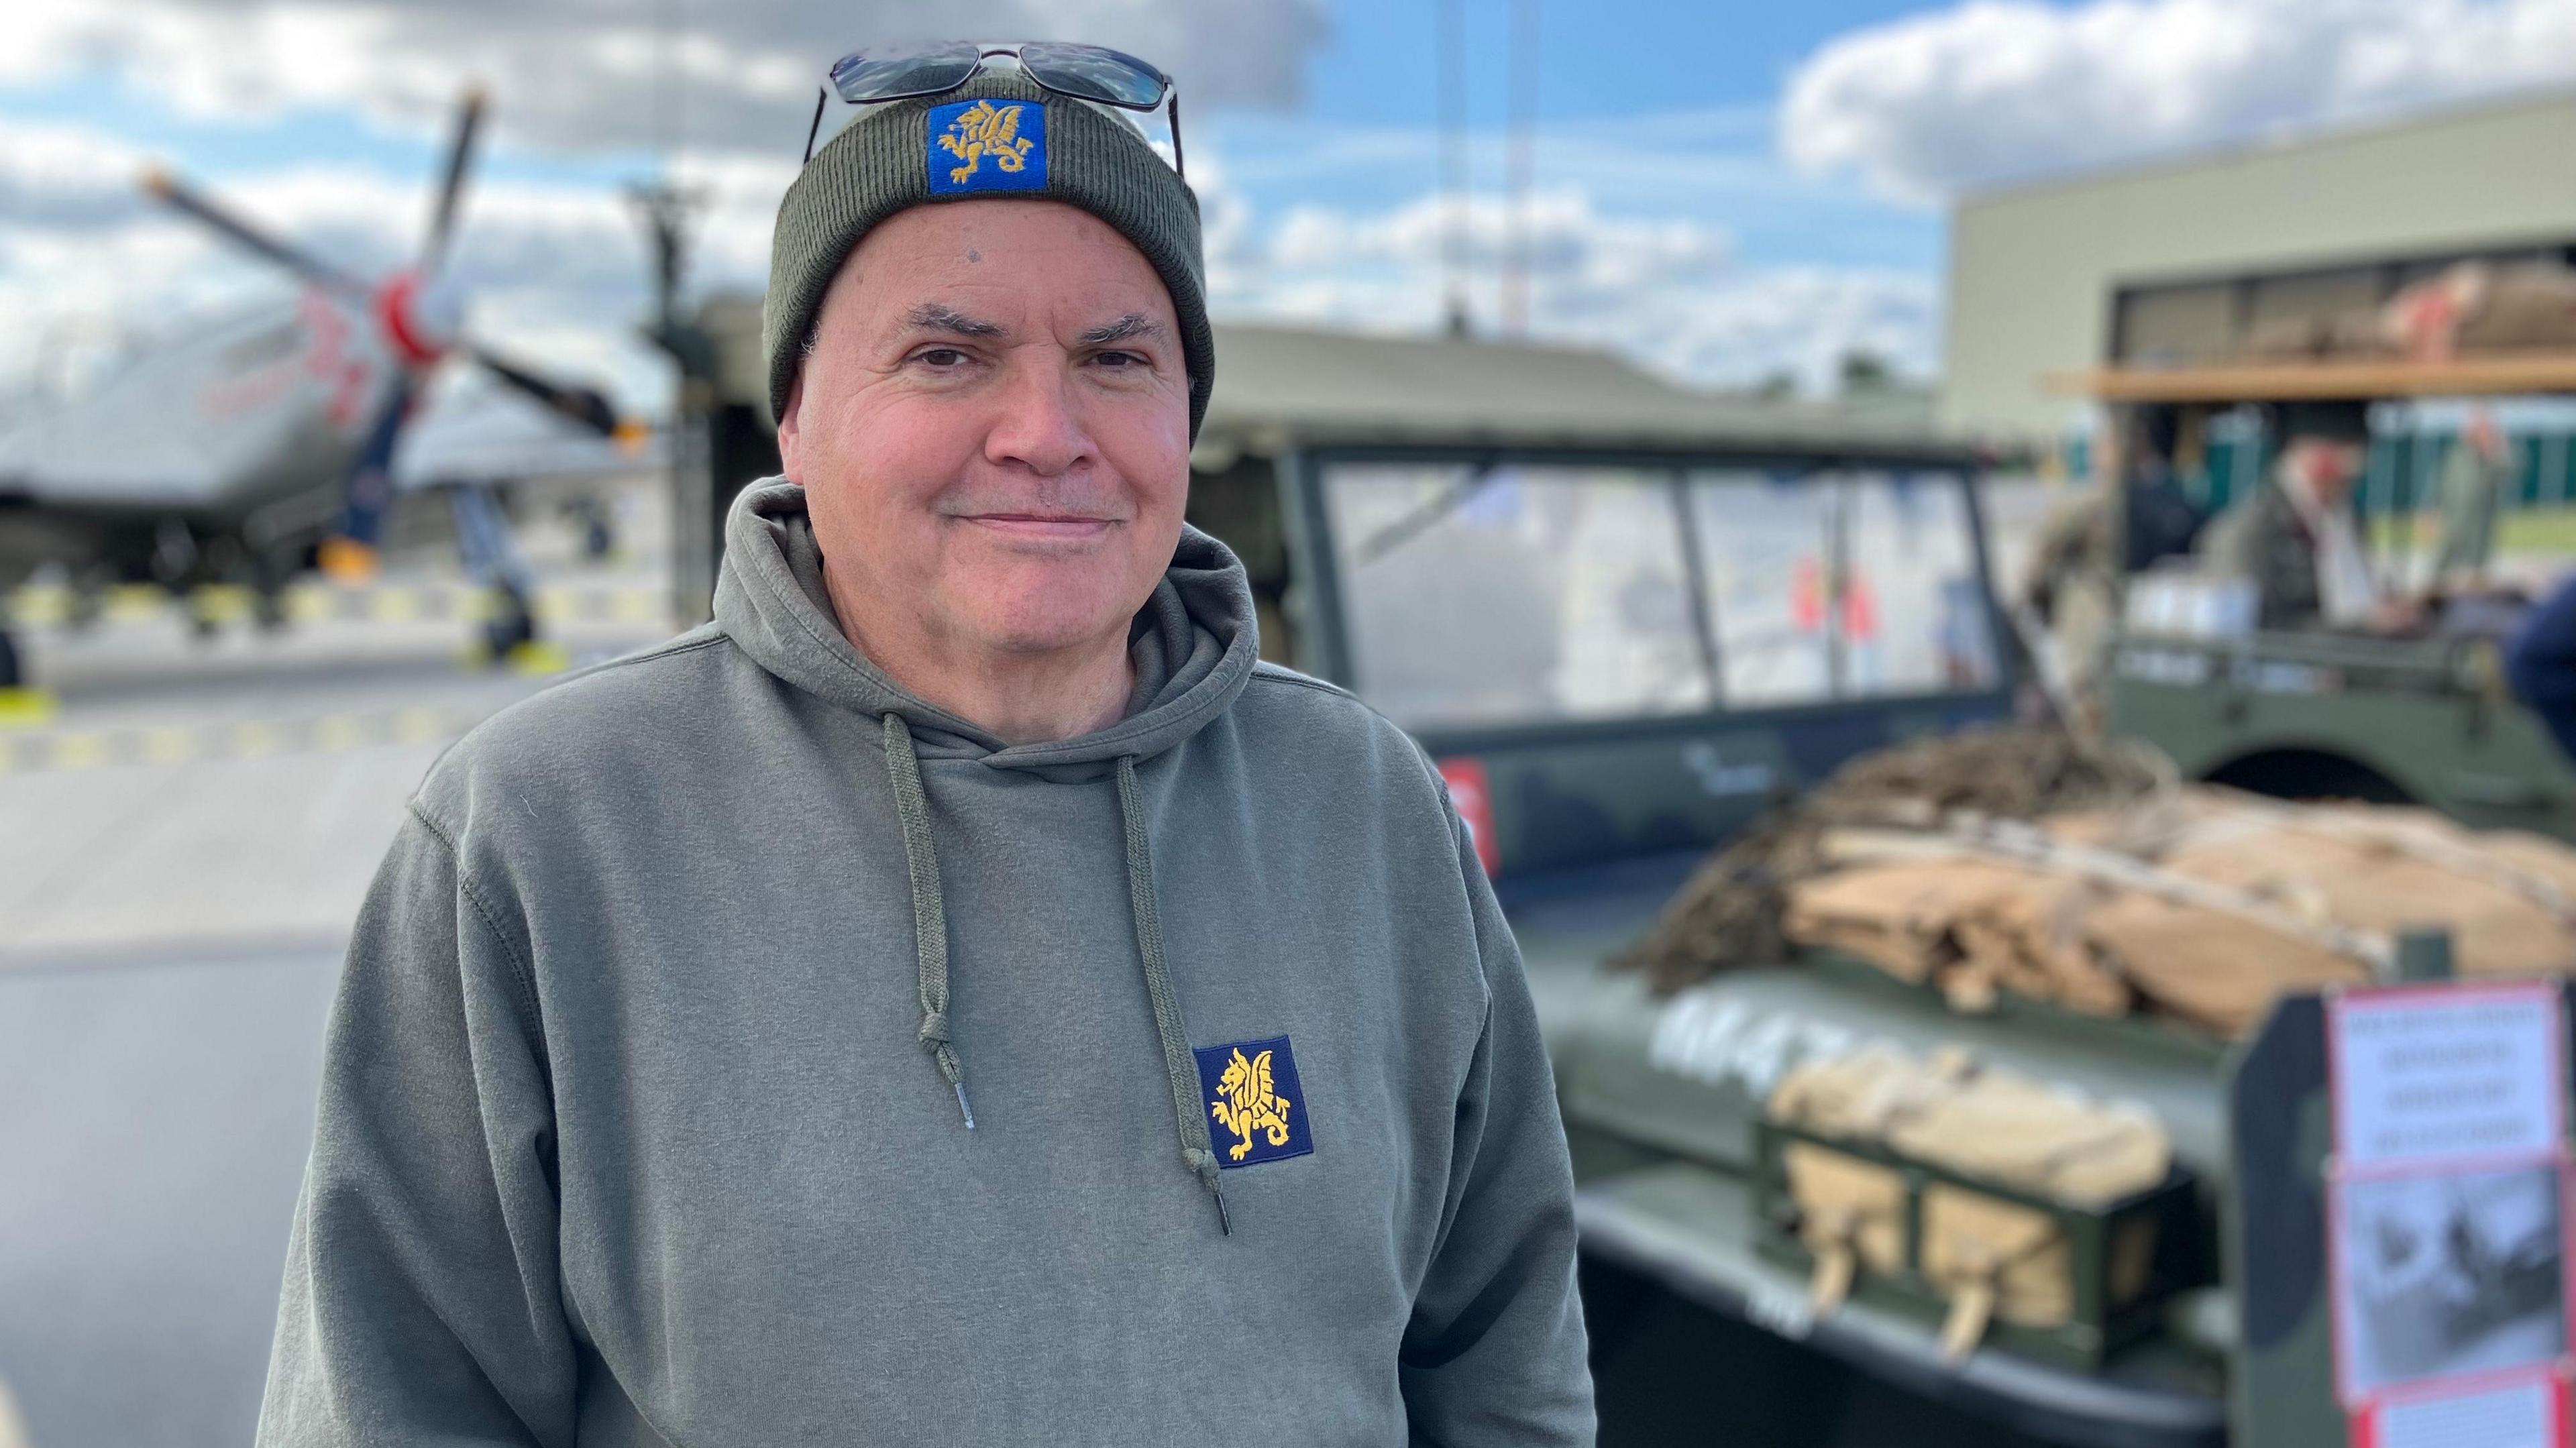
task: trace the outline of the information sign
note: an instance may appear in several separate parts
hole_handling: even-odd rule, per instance
[[[2564,1448],[2569,1444],[2570,1345],[2565,1203],[2570,1175],[2564,1116],[2568,1089],[2561,1008],[2555,983],[2420,987],[2346,992],[2329,1001],[2326,1034],[2335,1146],[2327,1171],[2327,1230],[2337,1388],[2356,1448]]]

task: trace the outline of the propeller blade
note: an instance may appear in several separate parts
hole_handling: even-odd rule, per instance
[[[443,177],[424,244],[420,268],[425,273],[434,272],[448,247],[473,157],[475,144],[485,110],[486,96],[479,86],[468,89],[461,103],[447,156]]]
[[[141,186],[149,196],[195,219],[244,248],[262,256],[305,279],[361,298],[370,295],[370,287],[361,279],[247,221],[164,170],[155,168],[144,175]]]
[[[318,561],[324,574],[343,583],[361,583],[373,577],[378,567],[378,540],[393,498],[392,463],[395,446],[412,409],[419,379],[410,369],[397,369],[389,380],[365,442],[343,478],[343,512],[334,535],[323,542]]]
[[[569,420],[607,437],[617,436],[618,419],[614,409],[600,393],[587,388],[559,384],[476,343],[465,349],[475,360],[505,382]]]

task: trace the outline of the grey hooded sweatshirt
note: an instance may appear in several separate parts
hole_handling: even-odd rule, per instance
[[[831,621],[801,489],[772,482],[735,505],[713,624],[545,691],[475,729],[431,770],[360,915],[331,1024],[316,1140],[294,1226],[260,1440],[264,1444],[895,1444],[1560,1445],[1592,1439],[1567,1161],[1548,1068],[1514,944],[1437,777],[1411,740],[1340,690],[1260,662],[1241,565],[1193,531],[1133,629],[1138,688],[1123,722],[1072,740],[1014,747],[904,692],[857,655]]]

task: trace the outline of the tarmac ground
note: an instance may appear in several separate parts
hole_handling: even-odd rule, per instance
[[[303,608],[292,627],[266,635],[241,622],[203,639],[177,611],[123,599],[86,632],[43,620],[22,629],[36,679],[59,698],[59,713],[39,726],[0,731],[0,1448],[190,1448],[247,1443],[257,1418],[289,1223],[309,1143],[323,1028],[348,926],[413,787],[447,742],[548,679],[470,661],[475,591],[434,551],[395,558],[382,584]],[[542,514],[521,529],[548,635],[573,665],[614,656],[668,634],[666,540],[656,489],[621,488],[619,546],[605,561],[581,557],[573,530]]]

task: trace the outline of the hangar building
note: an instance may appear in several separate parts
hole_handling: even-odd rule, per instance
[[[2042,378],[2112,363],[2180,362],[2221,357],[2261,325],[2379,303],[2401,286],[2462,259],[2576,261],[2576,91],[2555,91],[2373,127],[2280,140],[2142,166],[2021,184],[1970,195],[1956,205],[1951,228],[1946,349],[1937,417],[1945,427],[1996,441],[2037,442],[2064,437],[2083,414],[2077,402],[2044,389]]]

